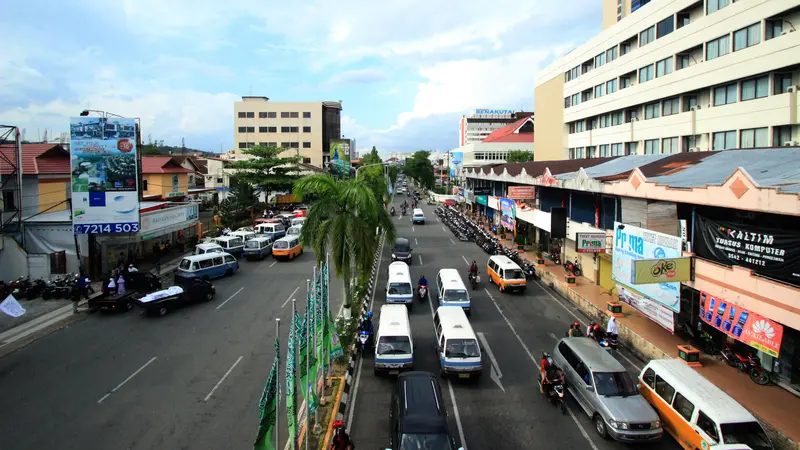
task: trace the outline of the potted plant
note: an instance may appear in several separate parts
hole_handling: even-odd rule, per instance
[[[527,243],[527,237],[525,236],[518,236],[515,238],[515,242],[518,250],[523,251],[525,250],[525,247]]]
[[[545,259],[543,254],[541,250],[538,250],[536,253],[536,262],[537,266],[544,266],[545,264]]]

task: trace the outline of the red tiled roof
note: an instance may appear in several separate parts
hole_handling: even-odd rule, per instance
[[[526,117],[519,120],[494,131],[482,141],[486,143],[497,142],[534,142],[534,132],[516,132],[527,122],[534,122],[530,117]]]
[[[142,173],[145,174],[174,173],[193,173],[194,171],[184,168],[171,159],[173,158],[169,156],[142,156]]]
[[[22,167],[23,175],[54,174],[70,174],[70,161],[69,152],[57,144],[22,144]],[[16,161],[16,150],[14,144],[3,144],[0,148],[0,174],[7,175],[12,174],[15,170],[13,166],[18,164]]]

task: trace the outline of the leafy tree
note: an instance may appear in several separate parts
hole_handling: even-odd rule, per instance
[[[361,166],[372,164],[377,164],[383,162],[378,153],[375,146],[373,146],[371,151],[365,155],[361,159]]]
[[[302,229],[300,237],[303,244],[315,250],[318,263],[325,261],[326,253],[330,252],[334,270],[338,276],[350,281],[345,282],[345,307],[349,308],[352,297],[352,273],[368,272],[371,268],[379,238],[376,228],[386,232],[386,239],[393,243],[396,232],[391,218],[385,209],[379,205],[370,187],[362,180],[347,179],[339,181],[327,174],[315,174],[303,178],[295,184],[294,193],[301,201],[311,196],[316,200],[310,202],[305,224]]]
[[[358,179],[366,184],[372,191],[379,205],[382,206],[388,193],[388,188],[384,174],[384,166],[373,166],[371,167],[367,167],[358,171]]]
[[[287,149],[268,146],[257,146],[243,150],[243,153],[255,158],[233,162],[231,167],[237,170],[237,178],[248,183],[253,187],[262,189],[265,193],[267,200],[275,192],[291,191],[295,183],[299,178],[297,164],[300,160],[300,156],[292,156],[282,155]]]
[[[247,182],[236,176],[230,178],[230,185],[231,189],[225,199],[219,205],[219,211],[223,224],[227,226],[233,225],[237,222],[245,219],[251,215],[251,210],[258,202],[258,198],[257,191]]]
[[[521,150],[510,150],[506,159],[507,163],[520,163],[529,162],[534,160],[534,153],[532,152]]]
[[[146,155],[150,156],[151,155],[158,156],[163,155],[158,149],[155,145],[149,144],[145,144],[142,149],[141,151],[142,155]]]
[[[389,177],[390,181],[393,186],[396,185],[399,170],[396,165],[391,165],[388,167]]]
[[[428,189],[432,189],[434,185],[435,179],[433,165],[429,159],[430,153],[429,151],[420,150],[414,153],[411,157],[406,159],[403,171],[420,182],[422,186]]]

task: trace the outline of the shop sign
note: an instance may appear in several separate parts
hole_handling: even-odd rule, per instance
[[[500,206],[500,210],[502,214],[501,219],[501,223],[506,230],[512,231],[515,229],[516,209],[516,205],[514,200],[506,198],[499,199]]]
[[[700,293],[700,315],[702,320],[720,331],[754,348],[774,357],[778,357],[780,350],[783,333],[783,326],[771,320],[732,304],[727,303],[724,299],[713,296],[705,291]]]
[[[576,253],[605,253],[606,249],[606,233],[576,233]]]
[[[491,195],[491,188],[487,187],[477,187],[473,190],[476,196],[477,195],[484,195],[486,196]]]
[[[512,199],[519,200],[530,200],[535,199],[535,186],[516,186],[514,187],[508,187],[508,193],[507,197]]]
[[[475,196],[473,192],[469,190],[466,190],[464,191],[465,195],[466,203],[473,204],[475,200]]]
[[[621,301],[629,305],[656,323],[674,334],[674,315],[672,310],[618,283],[616,286],[618,295]]]
[[[692,257],[682,257],[680,258],[646,259],[633,261],[632,274],[632,282],[637,285],[674,282],[684,282],[692,280]]]
[[[481,205],[488,206],[488,196],[486,195],[477,195],[475,196],[477,204]]]
[[[615,231],[613,243],[613,260],[612,279],[623,285],[638,292],[677,313],[680,309],[680,282],[664,282],[656,284],[636,284],[633,279],[633,261],[645,259],[674,259],[682,256],[681,239],[677,237],[621,223],[615,222]]]
[[[759,274],[795,285],[800,285],[800,229],[782,229],[735,224],[727,221],[713,220],[698,214],[695,217],[695,236],[693,244],[694,251],[697,256],[726,264],[745,267]]]
[[[141,217],[141,225],[142,233],[145,234],[175,225],[197,220],[199,216],[199,212],[198,205],[194,204],[189,204],[181,206],[163,209],[150,213],[143,214]]]
[[[185,196],[187,194],[184,192],[176,191],[174,192],[169,192],[166,194],[166,198],[170,198],[181,197]]]

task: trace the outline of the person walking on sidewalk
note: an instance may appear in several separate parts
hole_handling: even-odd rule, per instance
[[[81,273],[77,279],[74,287],[72,293],[72,306],[73,314],[78,314],[78,305],[80,300],[82,296],[88,300],[88,295],[87,291],[88,279]]]
[[[609,320],[607,325],[606,334],[610,342],[612,349],[616,350],[618,342],[618,325],[616,321],[616,318],[612,316]]]

